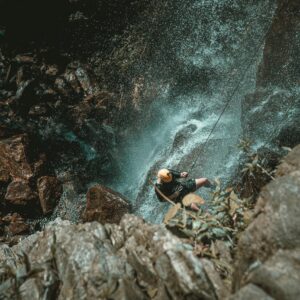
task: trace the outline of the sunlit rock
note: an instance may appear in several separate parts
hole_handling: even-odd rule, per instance
[[[7,191],[5,196],[5,200],[12,204],[17,205],[28,205],[32,204],[33,201],[37,203],[37,195],[34,191],[30,185],[28,181],[22,180],[15,180],[10,183],[7,188]]]
[[[102,185],[97,185],[90,188],[87,193],[87,201],[86,208],[83,214],[83,221],[98,221],[102,223],[119,223],[123,215],[130,211],[130,205],[127,199],[126,199],[120,194]]]
[[[128,300],[137,299],[223,299],[226,295],[226,291],[211,262],[204,260],[200,260],[193,255],[192,247],[174,236],[161,225],[149,225],[139,218],[131,215],[126,215],[122,220],[119,226],[113,224],[104,226],[96,222],[75,225],[58,219],[53,223],[48,225],[44,231],[36,234],[22,241],[11,249],[4,245],[0,247],[0,263],[18,269],[19,279],[19,291],[23,290],[26,295],[37,295],[39,299],[47,296],[55,288],[57,299],[124,299]],[[0,296],[15,295],[16,291],[9,278],[0,287]],[[27,269],[21,258],[17,253],[26,252]]]
[[[61,184],[56,177],[46,176],[42,176],[44,177],[39,178],[37,182],[37,187],[40,203],[44,214],[46,214],[52,211],[56,205],[60,197],[62,192],[62,188]]]
[[[1,168],[4,172],[8,173],[13,178],[22,179],[27,180],[33,176],[33,171],[28,160],[27,152],[28,146],[28,139],[27,135],[19,135],[4,140],[0,140],[0,162]]]

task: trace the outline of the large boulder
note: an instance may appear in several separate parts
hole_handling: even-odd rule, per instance
[[[270,296],[276,299],[298,299],[300,292],[300,270],[299,266],[300,260],[300,221],[299,217],[300,213],[300,166],[299,145],[289,154],[278,169],[278,173],[282,176],[269,184],[262,190],[255,209],[256,217],[239,239],[236,265],[234,285],[236,291],[243,286],[250,284],[258,285],[266,293]]]
[[[44,176],[40,178],[39,178],[37,182],[37,187],[40,203],[44,214],[47,214],[53,211],[62,193],[62,186],[58,179],[56,177],[50,176]]]
[[[10,183],[7,188],[7,191],[5,196],[5,200],[14,205],[27,205],[31,203],[36,200],[37,200],[37,195],[32,189],[28,181],[22,180],[15,180]]]
[[[36,207],[38,206],[38,197],[44,214],[52,212],[62,192],[61,184],[55,176],[49,176],[53,172],[47,163],[45,154],[42,153],[38,153],[37,149],[32,148],[34,142],[30,141],[27,135],[27,133],[0,140],[0,185],[2,192],[0,193],[5,194],[4,200],[9,203],[15,205],[27,206],[33,203],[37,204]]]
[[[83,214],[83,220],[87,222],[88,221],[97,221],[103,223],[119,223],[124,214],[128,213],[130,210],[130,205],[128,201],[124,196],[102,185],[96,185],[88,190],[87,195],[87,201],[86,208]]]
[[[255,299],[264,300],[271,300],[275,299],[271,297],[260,288],[257,286],[253,284],[248,284],[239,290],[237,293],[230,297],[230,300],[251,300]]]
[[[78,299],[122,299],[126,300],[141,299],[154,299],[159,300],[178,299],[224,299],[226,292],[218,275],[210,261],[198,259],[193,253],[193,247],[189,244],[185,244],[178,238],[172,235],[164,226],[147,224],[140,218],[130,215],[125,215],[119,225],[111,224],[103,225],[97,222],[74,225],[67,221],[62,221],[58,219],[53,223],[49,224],[43,232],[37,233],[23,240],[16,246],[9,248],[3,244],[0,248],[0,264],[6,265],[8,269],[16,271],[18,282],[17,287],[9,275],[0,277],[3,283],[0,287],[0,297],[4,298],[9,296],[13,298],[18,292],[22,292],[23,299]],[[26,259],[22,258],[21,252],[26,253]]]
[[[299,160],[300,154],[300,145],[299,145],[292,150],[284,159],[283,161],[278,167],[276,171],[276,175],[279,176],[283,176],[298,170],[300,170],[300,158]]]
[[[9,173],[12,179],[22,179],[26,180],[30,179],[33,175],[33,171],[31,166],[28,160],[27,150],[28,146],[28,138],[26,134],[14,136],[8,139],[0,140],[0,172],[5,175],[6,178]]]
[[[4,241],[9,243],[15,241],[10,237],[15,236],[19,236],[17,235],[28,233],[30,229],[30,225],[26,223],[24,219],[21,215],[17,213],[12,213],[14,214],[9,214],[3,217],[0,217],[0,227],[3,235],[1,241]],[[6,238],[3,237],[6,236]]]

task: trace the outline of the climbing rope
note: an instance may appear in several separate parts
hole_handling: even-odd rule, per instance
[[[249,69],[256,59],[257,54],[261,49],[264,43],[265,39],[265,35],[264,33],[261,39],[261,40],[258,45],[259,45],[255,50],[253,55],[250,60],[243,72],[242,75],[241,79],[238,83],[238,84],[234,89],[228,98],[223,109],[222,110],[217,120],[214,124],[211,130],[204,143],[200,148],[198,157],[196,158],[191,166],[190,171],[191,172],[195,166],[199,158],[201,153],[205,148],[212,134],[216,128],[218,124],[226,110],[233,99],[241,84],[243,82],[246,75]],[[278,14],[280,13],[284,6],[283,4],[279,10],[278,9]],[[228,79],[227,83],[229,83],[230,79]],[[267,30],[263,32],[267,32],[270,30]],[[272,25],[272,22],[270,26],[269,29]]]

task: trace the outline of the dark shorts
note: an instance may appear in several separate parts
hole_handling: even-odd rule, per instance
[[[183,188],[181,192],[180,193],[180,199],[181,201],[183,197],[192,192],[195,192],[196,190],[196,180],[194,179],[190,179],[182,183]]]

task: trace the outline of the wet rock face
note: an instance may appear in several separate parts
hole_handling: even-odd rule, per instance
[[[266,294],[276,299],[297,299],[300,292],[299,286],[300,276],[299,264],[300,258],[300,223],[299,219],[300,209],[299,203],[300,185],[300,167],[299,145],[288,155],[278,169],[279,178],[267,185],[262,191],[255,209],[257,216],[242,235],[238,244],[238,256],[236,264],[235,281],[235,289],[238,290],[241,286],[249,285],[247,289],[251,289],[253,285],[260,287]],[[241,290],[234,299],[239,299],[238,295],[245,292]]]
[[[300,42],[298,37],[298,33],[300,28],[300,2],[296,0],[285,1],[277,0],[277,9],[271,26],[267,34],[264,47],[263,58],[260,64],[257,74],[257,78],[256,91],[246,97],[242,103],[242,123],[244,135],[254,141],[271,143],[277,146],[283,146],[294,147],[300,143],[299,135],[300,121],[300,111],[299,82]]]
[[[228,299],[233,300],[251,300],[255,299],[266,300],[271,300],[275,299],[271,297],[260,288],[257,286],[253,284],[248,284],[242,288],[235,294]]]
[[[25,299],[35,293],[37,299],[51,299],[55,298],[64,299],[159,299],[222,299],[226,296],[226,292],[218,275],[212,266],[212,263],[204,259],[200,260],[193,255],[191,246],[183,243],[160,225],[148,225],[140,218],[130,215],[125,215],[119,226],[112,224],[102,225],[96,222],[74,225],[66,221],[57,220],[46,228],[44,232],[35,234],[24,240],[16,246],[10,249],[6,246],[0,246],[0,263],[8,265],[14,268],[15,263],[19,271],[20,279],[17,288],[22,294]],[[8,279],[0,287],[0,296],[15,295],[16,289]],[[30,270],[25,267],[24,263],[16,254],[22,251],[26,251],[30,265]],[[32,276],[36,269],[40,270],[36,275]]]
[[[291,85],[298,84],[300,73],[300,44],[298,34],[300,27],[300,2],[296,0],[283,1],[285,0],[278,0],[277,2],[278,8],[270,30],[267,35],[264,51],[264,57],[259,69],[257,83],[260,86],[266,86],[270,84],[283,87]]]
[[[128,201],[125,197],[118,193],[102,185],[96,185],[88,190],[87,195],[87,201],[86,208],[83,214],[83,219],[85,222],[92,221],[98,221],[101,223],[114,223],[118,224],[123,216],[130,211],[130,205]]]
[[[37,182],[37,188],[41,206],[44,214],[46,214],[53,211],[57,203],[60,198],[62,192],[62,188],[61,184],[57,178],[55,177],[48,176],[44,176],[40,178],[39,178]]]
[[[276,87],[262,88],[258,87],[256,92],[245,97],[242,104],[242,123],[244,135],[253,141],[257,141],[269,143],[274,143],[281,146],[293,147],[299,143],[300,107],[299,93],[296,88],[294,89],[281,89]]]

